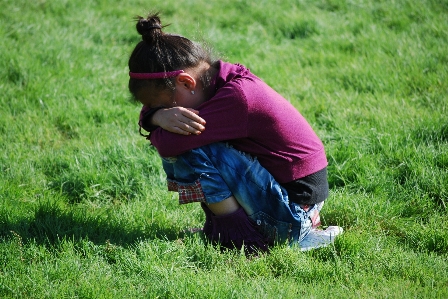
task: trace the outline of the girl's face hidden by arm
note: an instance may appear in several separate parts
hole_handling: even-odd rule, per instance
[[[151,108],[162,107],[170,108],[172,107],[179,106],[187,108],[196,108],[206,100],[206,96],[194,77],[188,73],[181,73],[174,79],[175,89],[172,91],[166,90],[160,91],[156,91],[148,87],[141,88],[137,94],[137,100],[146,106]]]

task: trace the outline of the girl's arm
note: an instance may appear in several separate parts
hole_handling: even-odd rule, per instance
[[[248,108],[245,101],[241,99],[241,95],[236,88],[221,88],[219,92],[211,99],[205,102],[198,107],[200,113],[200,117],[207,121],[206,130],[201,131],[201,134],[188,136],[179,134],[173,134],[172,132],[159,128],[151,132],[150,139],[151,143],[156,147],[161,156],[166,157],[177,156],[189,150],[213,143],[218,142],[242,138],[246,138],[248,133]]]
[[[205,130],[205,120],[198,115],[199,111],[189,108],[180,107],[166,108],[161,107],[157,108],[148,108],[144,106],[141,111],[139,125],[148,132],[151,132],[160,127],[167,131],[178,134],[184,135],[199,134]]]

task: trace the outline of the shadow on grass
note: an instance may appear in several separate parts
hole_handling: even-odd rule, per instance
[[[0,215],[0,242],[8,239],[13,236],[19,236],[25,243],[32,240],[39,245],[46,245],[53,246],[59,244],[62,239],[70,240],[76,243],[87,240],[99,245],[112,243],[113,244],[128,247],[140,240],[145,239],[152,239],[175,240],[182,238],[185,233],[166,227],[161,226],[156,223],[149,223],[144,227],[136,227],[128,223],[116,220],[111,220],[104,216],[93,216],[83,212],[73,211],[64,211],[56,206],[48,205],[42,205],[35,210],[34,217],[28,218],[21,218],[12,220],[6,215]]]

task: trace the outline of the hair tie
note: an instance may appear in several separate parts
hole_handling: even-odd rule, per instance
[[[178,70],[176,71],[166,72],[146,73],[137,73],[129,72],[129,74],[130,78],[137,79],[162,79],[175,77],[180,74],[184,72],[183,70]]]
[[[145,28],[149,29],[162,29],[162,26],[155,24],[157,25],[152,25]]]

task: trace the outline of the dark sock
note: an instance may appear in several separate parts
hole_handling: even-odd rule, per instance
[[[213,230],[212,216],[214,215],[210,209],[209,209],[205,203],[201,203],[201,207],[203,210],[205,214],[205,222],[203,227],[203,231],[207,238],[211,239],[211,235]]]
[[[216,216],[218,215],[211,214],[212,222],[212,229],[211,233],[208,237],[214,242],[219,243],[222,247],[231,249],[235,248],[240,250],[244,244],[245,253],[250,254],[259,251],[267,252],[268,248],[261,233],[255,229],[254,225],[250,221],[242,206],[238,210],[230,214]]]

